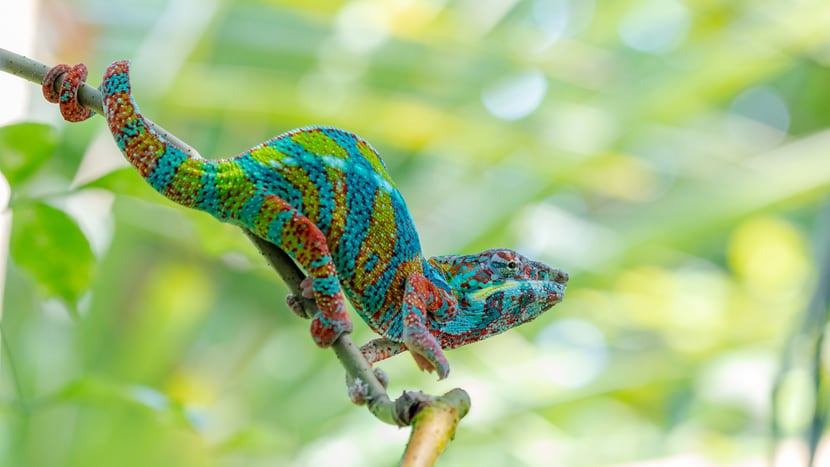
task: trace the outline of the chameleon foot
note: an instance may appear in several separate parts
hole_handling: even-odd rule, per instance
[[[438,374],[439,380],[443,380],[448,376],[450,368],[449,364],[443,353],[432,355],[428,357],[411,350],[411,353],[416,363],[421,370],[429,372],[435,371]]]
[[[381,384],[384,388],[384,389],[388,388],[389,380],[389,378],[383,370],[379,368],[375,367],[374,366],[373,370],[375,377]]]
[[[439,380],[443,380],[448,376],[450,369],[450,365],[439,344],[431,334],[424,329],[407,329],[404,339],[404,344],[410,352],[419,368],[424,371],[430,372],[434,371],[438,374]]]
[[[346,378],[349,399],[356,405],[362,405],[369,401],[369,391],[368,384],[363,381],[359,378],[353,380],[348,374]],[[380,368],[374,367],[373,372],[376,379],[380,382],[384,389],[388,388],[389,378]]]
[[[320,347],[325,348],[330,346],[341,334],[351,332],[353,328],[351,321],[345,310],[345,306],[342,306],[342,312],[336,313],[333,319],[320,312],[313,318],[311,326],[311,334],[316,344]]]
[[[313,279],[307,276],[302,280],[300,284],[302,296],[305,298],[310,298],[310,299],[314,298],[314,294]]]
[[[359,406],[368,402],[368,397],[369,389],[367,384],[359,378],[352,380],[347,375],[347,386],[348,396],[352,403]]]
[[[293,294],[286,295],[286,303],[288,307],[293,313],[301,318],[307,319],[311,317],[307,314],[302,302],[302,298],[297,296]]]

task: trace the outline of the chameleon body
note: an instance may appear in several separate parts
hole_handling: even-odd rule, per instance
[[[235,224],[284,250],[309,276],[303,283],[303,295],[315,300],[320,311],[312,320],[311,333],[318,346],[329,346],[343,333],[353,329],[345,304],[346,297],[369,326],[383,337],[361,347],[370,364],[409,349],[421,369],[435,372],[443,379],[450,370],[443,350],[475,342],[531,320],[562,300],[568,277],[564,272],[505,249],[488,250],[474,255],[424,257],[414,222],[401,195],[376,150],[369,143],[350,132],[329,126],[295,129],[256,146],[232,158],[216,160],[187,155],[151,129],[135,103],[129,81],[129,62],[121,61],[108,66],[101,85],[105,118],[118,147],[140,174],[156,191],[177,203],[209,213],[221,221]],[[78,69],[66,70],[62,92],[79,85]],[[89,115],[72,116],[77,96],[70,95],[60,103],[76,121]],[[289,305],[297,307],[296,297],[289,297]],[[52,89],[53,81],[46,80],[43,87]]]

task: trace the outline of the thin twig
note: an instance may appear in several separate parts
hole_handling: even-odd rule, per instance
[[[40,84],[50,67],[46,65],[2,48],[0,48],[0,70],[25,79],[32,82]],[[80,87],[78,93],[78,99],[81,104],[99,114],[103,116],[103,109],[102,96],[98,89],[84,82]],[[191,157],[201,157],[197,151],[163,128],[148,119],[149,126],[158,134]],[[57,90],[60,80],[56,78],[55,85]]]
[[[14,357],[11,351],[11,346],[8,341],[8,337],[5,332],[4,326],[0,322],[0,340],[2,343],[3,350],[6,357],[11,375],[17,394],[17,399],[20,407],[24,413],[28,414],[29,410],[29,404],[25,396],[20,379],[20,374],[17,368]]]

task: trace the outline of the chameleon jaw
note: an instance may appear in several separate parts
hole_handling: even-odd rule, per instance
[[[490,285],[468,294],[468,298],[471,302],[480,303],[486,302],[490,297],[499,292],[514,291],[519,291],[521,295],[531,295],[534,300],[543,299],[552,306],[562,301],[566,286],[567,274],[564,274],[564,280],[560,281],[556,280],[552,281],[546,280],[521,281],[509,280],[498,284]]]

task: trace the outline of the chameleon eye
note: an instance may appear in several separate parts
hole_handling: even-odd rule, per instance
[[[512,260],[505,262],[501,262],[497,265],[500,275],[506,278],[509,278],[515,275],[518,271],[518,263]]]

